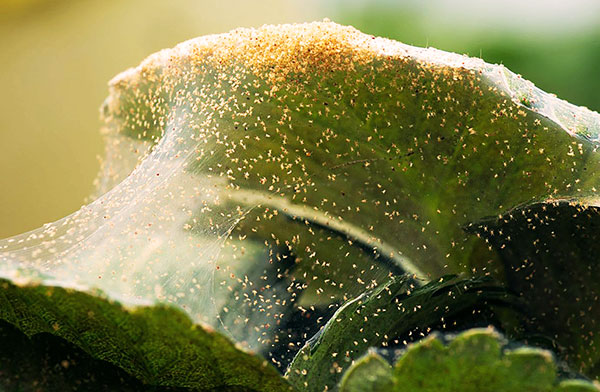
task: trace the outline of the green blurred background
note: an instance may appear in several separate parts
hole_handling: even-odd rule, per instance
[[[92,182],[99,168],[98,157],[103,154],[103,145],[99,132],[98,109],[106,95],[108,80],[121,71],[136,65],[149,54],[187,39],[206,34],[224,32],[239,26],[259,26],[266,23],[302,22],[329,18],[339,23],[353,25],[366,33],[393,38],[412,45],[434,47],[478,57],[493,63],[502,63],[542,88],[576,104],[600,111],[600,2],[595,0],[573,0],[567,1],[539,0],[521,1],[433,0],[389,1],[339,0],[335,1],[297,0],[210,1],[195,0],[0,0],[0,238],[20,233],[57,219],[78,209],[93,190]]]

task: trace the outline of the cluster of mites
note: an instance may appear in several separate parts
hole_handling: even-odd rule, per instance
[[[404,271],[414,268],[402,262],[422,255],[424,276],[460,270],[452,261],[468,250],[462,225],[485,216],[493,216],[529,198],[541,195],[566,195],[596,189],[583,179],[589,147],[573,141],[560,145],[563,139],[548,137],[549,123],[531,114],[482,77],[482,70],[440,65],[410,57],[399,48],[384,52],[383,42],[349,28],[323,23],[253,30],[237,30],[227,35],[205,38],[150,57],[138,69],[114,80],[107,119],[118,123],[122,132],[131,137],[156,141],[170,132],[177,132],[177,140],[194,140],[188,169],[222,185],[223,197],[199,211],[218,222],[242,219],[230,237],[228,245],[244,254],[241,241],[251,239],[270,248],[270,263],[281,265],[292,259],[291,265],[275,267],[275,274],[289,280],[285,295],[266,294],[271,288],[268,272],[249,278],[249,272],[227,266],[228,279],[241,287],[237,298],[249,306],[268,313],[276,320],[281,318],[273,306],[298,301],[296,293],[312,290],[312,296],[326,296],[322,303],[343,301],[387,278],[390,267],[374,267],[364,254],[387,260]],[[406,255],[389,244],[399,242],[404,246]],[[550,167],[546,172],[535,171],[540,164]],[[340,266],[340,259],[351,259],[347,267]],[[271,328],[268,322],[259,328]]]

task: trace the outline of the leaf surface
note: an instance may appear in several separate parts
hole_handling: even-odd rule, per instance
[[[416,289],[410,280],[405,277],[395,277],[387,283],[368,292],[345,304],[339,309],[318,334],[311,338],[295,357],[286,374],[289,381],[299,389],[310,391],[321,391],[323,387],[334,388],[345,370],[371,347],[402,345],[414,332],[417,336],[421,330],[428,332],[434,326],[456,323],[456,319],[468,318],[469,313],[479,313],[482,309],[492,305],[509,306],[514,299],[501,288],[489,279],[460,280],[453,277],[446,277]]]
[[[372,353],[355,362],[345,375],[341,383],[340,392],[356,392],[369,391],[379,387],[378,380],[386,380],[388,387],[387,391],[402,392],[406,391],[423,392],[429,391],[446,392],[489,392],[507,392],[512,391],[535,392],[599,391],[598,386],[584,380],[560,380],[557,376],[556,367],[552,354],[547,351],[524,346],[516,348],[506,348],[501,336],[495,331],[488,329],[471,329],[451,338],[447,345],[442,342],[440,338],[432,335],[415,344],[411,345],[392,367],[377,354]],[[366,377],[367,372],[380,375],[377,379]]]
[[[32,286],[20,287],[3,280],[0,292],[0,319],[9,322],[30,337],[48,334],[58,337],[82,350],[93,358],[113,364],[141,382],[150,386],[184,387],[199,390],[210,390],[221,388],[244,388],[257,391],[292,391],[291,387],[283,380],[276,370],[263,359],[242,351],[219,333],[193,324],[185,314],[173,308],[159,306],[128,309],[98,296],[59,287]]]

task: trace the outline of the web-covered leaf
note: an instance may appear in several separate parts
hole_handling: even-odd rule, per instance
[[[589,369],[589,374],[598,374],[600,353],[598,349],[598,301],[600,289],[596,282],[600,273],[598,258],[600,251],[600,210],[595,200],[581,198],[569,200],[547,200],[543,202],[518,207],[504,214],[469,225],[468,230],[476,233],[487,240],[500,255],[505,266],[507,279],[516,291],[531,293],[524,302],[529,314],[537,315],[536,320],[528,320],[524,328],[535,338],[535,334],[550,337],[561,336],[553,342],[553,348],[565,359],[573,363],[581,363],[579,370]],[[569,329],[564,326],[575,325],[578,327]]]
[[[365,293],[340,307],[319,333],[309,340],[295,357],[286,373],[288,380],[299,389],[318,392],[326,388],[335,388],[345,370],[371,347],[403,347],[406,343],[424,335],[424,333],[441,326],[456,327],[462,321],[468,320],[472,322],[478,318],[489,322],[490,310],[495,307],[510,307],[516,303],[516,299],[488,278],[481,278],[462,280],[449,276],[416,289],[414,283],[405,277],[397,277],[369,292]],[[487,310],[487,316],[480,316]]]

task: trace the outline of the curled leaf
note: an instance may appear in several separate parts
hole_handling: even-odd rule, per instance
[[[438,326],[454,325],[462,318],[468,318],[468,314],[476,314],[487,308],[512,305],[515,299],[489,279],[484,278],[461,280],[454,277],[446,277],[416,289],[414,283],[405,277],[395,277],[388,282],[352,300],[340,307],[319,333],[308,341],[295,357],[286,373],[288,380],[300,390],[321,391],[323,387],[332,388],[336,386],[345,370],[371,347],[403,346],[412,335],[417,336]]]

